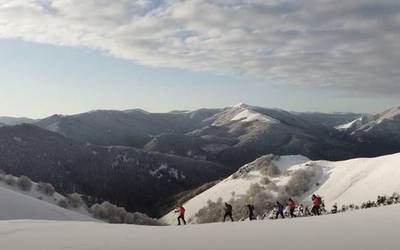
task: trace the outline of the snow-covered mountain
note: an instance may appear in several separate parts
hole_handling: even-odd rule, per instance
[[[79,250],[95,249],[100,250],[110,250],[136,249],[159,250],[165,249],[184,250],[191,249],[195,250],[216,249],[242,250],[246,249],[259,250],[271,249],[278,250],[308,250],[313,249],[336,250],[360,250],[399,249],[398,234],[396,228],[400,228],[400,221],[399,217],[400,209],[399,205],[390,206],[326,216],[310,217],[295,219],[255,221],[250,222],[220,223],[201,225],[191,225],[179,227],[155,227],[128,225],[117,225],[88,222],[9,221],[0,222],[1,243],[3,249],[34,250],[41,250],[45,249],[58,250],[70,249]]]
[[[202,208],[206,206],[209,200],[215,202],[220,198],[226,202],[243,198],[248,202],[255,202],[254,193],[250,194],[252,188],[255,184],[259,185],[261,190],[271,196],[273,200],[279,199],[285,202],[285,197],[293,197],[297,202],[306,205],[310,204],[310,197],[314,192],[324,198],[325,204],[329,207],[336,203],[340,205],[357,204],[369,200],[375,200],[378,195],[390,195],[394,192],[400,192],[400,167],[400,153],[373,158],[360,158],[337,162],[325,161],[311,161],[305,157],[297,155],[289,156],[280,156],[266,155],[244,166],[231,176],[185,203],[187,218],[193,222],[197,221],[196,214]],[[176,224],[176,216],[172,210],[160,220],[170,224]]]
[[[373,116],[368,120],[369,121],[364,123],[360,123],[356,130],[352,132],[352,134],[363,133],[374,133],[383,132],[384,129],[386,133],[390,133],[395,132],[400,135],[400,107],[395,107]]]
[[[362,116],[350,122],[343,124],[341,124],[335,127],[337,129],[341,131],[350,132],[351,132],[366,124],[369,120],[367,116]]]
[[[19,220],[23,219],[40,220],[64,220],[87,221],[97,221],[88,214],[83,211],[73,211],[57,206],[56,203],[65,197],[57,193],[50,196],[47,196],[36,191],[36,184],[33,184],[31,191],[22,191],[17,188],[14,188],[0,181],[0,220]]]
[[[234,169],[266,153],[285,154],[302,154],[312,158],[337,159],[345,159],[353,156],[350,144],[337,136],[337,131],[330,125],[337,125],[351,120],[356,116],[352,114],[295,113],[282,110],[257,107],[241,103],[226,108],[216,109],[201,109],[193,111],[175,111],[167,113],[152,113],[139,109],[134,109],[122,111],[110,110],[99,110],[68,116],[55,115],[35,122],[35,125],[81,142],[107,146],[131,146],[142,149],[197,159],[217,162]]]
[[[386,153],[394,153],[400,151],[400,107],[394,107],[376,115],[364,116],[360,117],[349,123],[340,125],[336,127],[355,141],[357,142],[359,151],[363,152],[368,155],[380,155]]]
[[[166,133],[156,136],[145,146],[145,150],[176,154],[188,157],[204,159],[221,163],[226,166],[236,169],[245,163],[251,161],[260,156],[268,153],[281,154],[302,154],[311,158],[336,159],[345,159],[353,157],[352,150],[352,144],[340,137],[339,132],[334,129],[317,122],[318,118],[308,113],[305,119],[301,113],[293,113],[278,109],[270,109],[247,105],[242,103],[224,109],[202,120],[203,126],[184,134]],[[322,119],[320,114],[318,119]]]
[[[384,128],[391,128],[391,130],[398,130],[395,132],[400,133],[398,125],[400,122],[400,107],[394,107],[383,112],[376,114],[377,115],[362,116],[348,123],[343,124],[336,126],[337,129],[350,132],[353,134],[374,132],[374,130],[380,130]],[[395,127],[389,127],[393,125]]]

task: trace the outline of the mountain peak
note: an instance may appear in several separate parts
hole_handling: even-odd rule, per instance
[[[248,108],[251,106],[249,105],[241,102],[239,103],[238,103],[234,105],[230,106],[233,108]]]

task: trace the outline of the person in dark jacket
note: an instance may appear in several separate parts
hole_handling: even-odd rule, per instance
[[[338,208],[336,202],[333,206],[332,210],[331,211],[332,214],[336,214],[338,212]]]
[[[225,222],[226,218],[229,217],[233,223],[233,220],[234,222],[232,215],[232,206],[230,204],[226,203],[225,202],[225,206],[224,210],[225,210],[223,221]]]
[[[278,219],[278,217],[280,214],[282,218],[284,218],[283,209],[284,211],[284,206],[278,201],[275,203],[277,204],[276,209],[276,219]]]
[[[294,201],[290,198],[289,198],[287,203],[287,207],[288,207],[291,218],[297,217],[294,215],[295,207],[296,207]]]
[[[178,225],[181,225],[181,220],[183,221],[184,225],[186,225],[185,216],[185,209],[182,205],[178,205],[175,211],[175,213],[178,213],[178,219],[177,217],[178,223]]]
[[[255,220],[254,213],[254,205],[250,204],[247,205],[248,210],[248,214],[250,222],[252,220]]]

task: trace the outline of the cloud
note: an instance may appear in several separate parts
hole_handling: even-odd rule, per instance
[[[225,74],[248,74],[268,83],[318,87],[324,86],[362,91],[400,94],[400,2],[385,0],[379,1],[357,0],[348,1],[326,0],[274,0],[270,1],[256,0],[194,0],[190,1],[176,0],[165,1],[135,0],[0,0],[0,37],[18,38],[34,42],[94,48],[116,57],[128,59],[144,65],[159,67],[173,67],[198,71],[207,71]]]

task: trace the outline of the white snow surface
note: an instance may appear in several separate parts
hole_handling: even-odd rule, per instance
[[[279,123],[279,121],[273,118],[248,109],[245,109],[231,119],[232,121],[249,122],[258,121],[268,123]]]
[[[340,125],[336,126],[335,128],[338,130],[342,130],[342,131],[358,126],[362,125],[363,119],[363,117],[360,117],[350,122]]]
[[[278,220],[273,220],[220,223],[180,226],[154,227],[131,225],[117,225],[88,222],[18,221],[0,221],[0,240],[2,249],[13,250],[63,250],[67,249],[80,250],[94,249],[99,250],[144,250],[215,250],[263,250],[268,249],[281,250],[375,250],[379,249],[392,250],[399,249],[398,232],[395,228],[400,228],[400,205],[389,206],[325,216]]]
[[[248,105],[246,104],[240,103],[227,108],[222,114],[220,113],[215,115],[210,119],[214,119],[213,126],[220,126],[229,125],[236,122],[243,123],[261,122],[267,124],[273,124],[280,123],[280,121],[265,114],[261,113],[256,110],[257,107]]]
[[[281,171],[294,171],[300,169],[305,169],[314,166],[321,168],[322,174],[315,179],[311,189],[300,197],[294,197],[297,203],[310,204],[310,196],[314,193],[322,197],[328,209],[334,204],[342,205],[357,204],[370,200],[376,200],[378,195],[390,195],[394,192],[400,192],[400,153],[389,155],[373,158],[360,158],[343,161],[332,162],[330,161],[309,161],[306,157],[300,156],[282,156],[277,160],[272,161]],[[234,178],[231,176],[185,203],[187,219],[191,219],[195,221],[195,214],[202,208],[207,205],[208,200],[215,201],[220,197],[225,201],[229,201],[232,197],[236,198],[246,193],[252,183],[259,183],[263,177],[259,170],[250,168],[254,162],[245,165],[250,171],[242,178]],[[291,177],[284,174],[271,179],[277,186],[284,186]],[[160,219],[162,221],[169,224],[176,224],[176,215],[172,211]]]
[[[65,209],[58,206],[55,204],[60,200],[65,198],[56,192],[53,196],[48,196],[41,193],[36,190],[36,183],[33,183],[32,191],[22,191],[17,187],[8,185],[3,182],[0,182],[0,220],[28,219],[47,220],[66,220],[89,221],[98,221],[90,216],[84,209],[78,209],[74,211]]]

